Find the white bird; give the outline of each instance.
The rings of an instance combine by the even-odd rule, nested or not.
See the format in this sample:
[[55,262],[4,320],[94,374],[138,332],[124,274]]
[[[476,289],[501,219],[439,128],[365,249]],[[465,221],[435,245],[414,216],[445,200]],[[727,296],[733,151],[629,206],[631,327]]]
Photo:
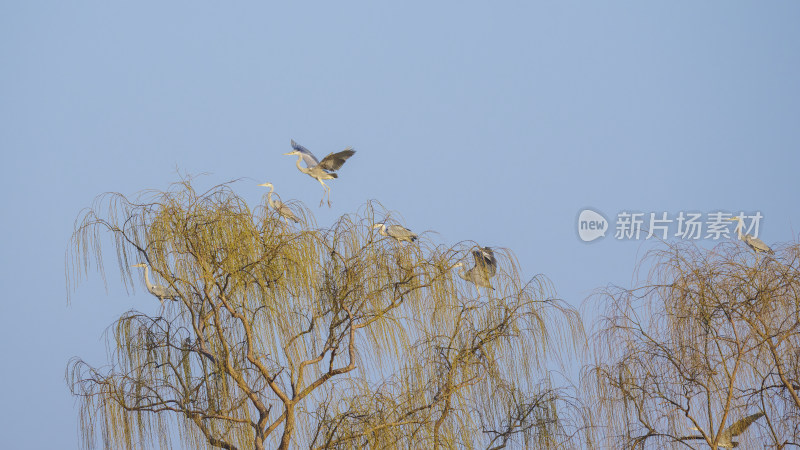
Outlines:
[[749,234],[743,234],[744,222],[741,216],[726,219],[732,221],[738,221],[735,231],[737,231],[738,239],[743,241],[753,250],[757,253],[761,252],[765,252],[770,254],[774,254],[774,251],[766,244],[761,240]]
[[[356,152],[350,147],[340,152],[328,154],[320,163],[316,158],[309,150],[292,140],[291,144],[293,148],[292,152],[286,153],[283,155],[294,155],[298,156],[296,163],[297,169],[306,174],[319,181],[324,189],[324,193],[319,206],[321,206],[326,193],[328,197],[328,205],[330,208],[330,188],[322,181],[337,178],[339,177],[335,172],[343,165],[348,158]],[[301,159],[306,163],[306,169],[300,165]]]
[[384,236],[391,237],[398,241],[414,242],[418,236],[406,228],[400,225],[391,225],[387,227],[384,223],[378,223],[373,226],[373,229],[377,228],[380,235]]
[[[739,420],[720,433],[717,439],[717,446],[724,448],[734,448],[740,444],[733,441],[733,438],[740,435],[747,430],[750,425],[764,415],[762,411]],[[706,439],[702,436],[688,436],[680,438],[681,441],[687,440]],[[692,430],[700,430],[693,426]]]
[[278,212],[279,215],[285,219],[288,225],[290,219],[291,220],[296,223],[300,221],[287,205],[283,203],[279,200],[272,200],[274,188],[272,183],[267,182],[269,183],[259,184],[259,186],[269,187],[270,189],[268,196],[268,202],[271,207]]
[[168,287],[157,285],[152,284],[149,279],[149,269],[148,265],[144,263],[139,263],[130,267],[143,267],[145,270],[145,282],[147,289],[152,295],[156,296],[163,305],[163,301],[166,299],[174,300],[179,296],[178,292]]
[[474,267],[468,270],[463,270],[463,263],[457,263],[452,267],[462,267],[457,274],[464,280],[471,282],[477,286],[493,289],[490,282],[490,278],[495,276],[497,268],[497,262],[490,247],[480,247],[472,253],[475,263]]

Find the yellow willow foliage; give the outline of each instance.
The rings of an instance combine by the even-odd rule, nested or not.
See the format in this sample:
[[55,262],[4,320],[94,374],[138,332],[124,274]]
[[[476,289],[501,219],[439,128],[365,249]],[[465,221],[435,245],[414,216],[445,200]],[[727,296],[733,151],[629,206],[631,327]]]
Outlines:
[[548,280],[540,275],[522,282],[513,253],[497,249],[499,265],[492,289],[478,288],[458,277],[452,267],[459,262],[471,263],[476,243],[464,242],[451,247],[434,244],[424,232],[413,245],[380,236],[372,226],[393,216],[373,201],[354,215],[344,215],[329,228],[318,228],[310,212],[299,203],[287,202],[302,222],[289,225],[263,204],[252,210],[228,183],[198,194],[187,179],[165,192],[145,192],[133,201],[118,193],[103,194],[77,221],[68,257],[68,279],[74,283],[95,269],[104,277],[104,244],[111,240],[125,287],[141,286],[143,269],[131,265],[147,263],[150,283],[173,291],[156,317],[130,310],[114,324],[108,365],[97,369],[76,357],[66,373],[72,390],[80,401],[80,425],[86,446],[121,448],[364,448],[481,448],[515,444],[528,448],[564,448],[573,435],[566,433],[558,407],[572,408],[567,395],[550,384],[545,365],[582,348],[582,327],[577,313],[557,299]]
[[586,371],[589,390],[599,404],[594,421],[608,428],[604,445],[626,448],[708,448],[723,443],[722,431],[738,420],[761,411],[767,416],[737,439],[745,449],[768,443],[777,447],[799,441],[800,405],[800,367],[797,356],[800,345],[800,244],[777,246],[775,255],[755,254],[740,242],[722,243],[711,250],[681,244],[651,251],[640,267],[647,268],[645,278],[633,289],[609,288],[600,294],[603,313],[596,332],[596,363]]

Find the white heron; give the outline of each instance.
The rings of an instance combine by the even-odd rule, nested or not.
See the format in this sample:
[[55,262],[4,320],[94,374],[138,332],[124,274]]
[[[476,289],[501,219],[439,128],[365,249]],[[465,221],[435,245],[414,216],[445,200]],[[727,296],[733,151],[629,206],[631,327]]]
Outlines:
[[152,284],[149,279],[149,269],[148,265],[144,263],[139,263],[141,264],[136,264],[130,267],[135,267],[144,268],[145,272],[145,282],[147,289],[152,295],[156,296],[163,305],[163,301],[166,299],[174,300],[179,296],[178,292],[168,287],[157,285]]
[[[746,431],[750,425],[764,415],[763,411],[743,418],[739,420],[721,432],[717,439],[717,446],[724,448],[734,448],[738,446],[738,442],[733,441],[733,438],[740,435]],[[686,437],[680,438],[681,441],[686,440],[706,439],[702,436],[688,436]],[[700,430],[693,426],[692,430]]]
[[373,229],[378,229],[378,233],[383,236],[391,237],[398,241],[414,242],[418,236],[406,228],[400,225],[391,225],[387,227],[384,223],[378,223],[373,226]]
[[475,262],[474,267],[468,270],[463,269],[463,263],[457,263],[452,267],[462,267],[457,274],[464,280],[471,282],[477,286],[493,289],[490,282],[490,278],[495,276],[497,268],[497,262],[490,247],[479,248],[471,252]]
[[268,196],[268,202],[271,207],[278,212],[279,215],[285,219],[288,225],[290,219],[291,220],[296,223],[300,221],[287,205],[283,203],[279,200],[273,200],[272,197],[274,188],[272,183],[268,182],[269,183],[259,184],[259,186],[269,187],[270,189]]
[[[335,172],[343,165],[348,158],[352,156],[355,152],[350,146],[344,150],[336,153],[330,153],[320,162],[316,158],[309,150],[292,140],[291,144],[293,148],[292,152],[286,153],[283,155],[294,155],[298,156],[296,163],[298,170],[306,174],[319,181],[323,187],[324,193],[319,206],[321,206],[326,194],[328,198],[328,205],[330,208],[330,188],[322,181],[337,178],[339,177]],[[302,159],[307,167],[302,167],[300,163]]]
[[738,239],[745,242],[751,249],[757,253],[764,252],[774,255],[774,251],[766,244],[761,240],[751,235],[743,233],[744,223],[742,216],[738,216],[732,218],[726,219],[732,221],[738,221],[735,231],[737,231]]

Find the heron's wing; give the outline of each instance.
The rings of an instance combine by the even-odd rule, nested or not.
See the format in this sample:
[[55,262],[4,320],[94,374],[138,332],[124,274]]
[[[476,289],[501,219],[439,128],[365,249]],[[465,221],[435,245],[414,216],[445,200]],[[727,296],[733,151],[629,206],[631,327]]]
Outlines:
[[299,222],[299,220],[289,207],[285,204],[276,199],[275,204],[276,210],[278,211],[279,215],[295,222]]
[[747,244],[751,246],[754,250],[766,252],[770,253],[774,253],[772,249],[766,244],[763,241],[748,234],[743,236],[743,238]]
[[483,256],[485,256],[481,249],[477,250],[475,250],[471,252],[474,259],[476,265],[484,265],[488,263],[487,259]]
[[497,261],[494,255],[494,254],[493,250],[489,247],[484,247],[483,252],[485,256],[485,258],[488,258],[488,261],[492,269],[492,275],[494,275],[496,271],[497,265]]
[[303,160],[308,168],[314,167],[320,163],[316,158],[311,151],[301,145],[297,144],[293,139],[291,142],[293,149],[301,153]]
[[335,171],[339,169],[345,162],[349,158],[356,152],[349,147],[341,152],[335,153],[330,153],[319,163],[319,167],[326,170],[331,171]]
[[388,233],[392,236],[405,238],[412,239],[416,239],[417,235],[412,232],[406,228],[400,225],[392,225],[388,227]]
[[482,268],[490,277],[496,275],[497,262],[493,252],[490,247],[479,248],[479,249],[472,252],[475,262],[476,267]]
[[724,432],[733,436],[737,436],[741,434],[755,421],[764,415],[763,411],[755,414],[748,416],[736,422],[727,429]]
[[154,285],[151,292],[155,295],[159,297],[168,298],[174,298],[179,294],[169,287],[158,285]]
[[401,236],[410,234],[410,230],[409,230],[404,227],[400,225],[390,225],[388,228],[390,234],[399,235]]

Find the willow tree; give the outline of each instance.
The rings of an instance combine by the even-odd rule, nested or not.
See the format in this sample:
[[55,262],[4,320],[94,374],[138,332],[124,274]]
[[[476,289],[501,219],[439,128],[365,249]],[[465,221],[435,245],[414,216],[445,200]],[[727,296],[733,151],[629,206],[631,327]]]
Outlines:
[[743,418],[764,412],[737,440],[745,449],[767,444],[780,449],[788,445],[800,446],[800,402],[797,395],[800,384],[800,244],[780,248],[775,256],[753,253],[740,242],[728,242],[708,251],[689,245],[679,245],[651,252],[641,265],[649,267],[643,280],[633,289],[611,288],[602,293],[600,304],[604,311],[596,329],[596,363],[585,373],[599,405],[595,422],[604,426],[597,432],[605,437],[605,445],[624,448],[717,448],[726,442],[725,429]]
[[541,275],[523,283],[511,252],[498,252],[499,267],[491,289],[479,289],[456,276],[452,267],[469,256],[475,244],[435,245],[423,235],[414,245],[377,235],[372,225],[388,216],[376,203],[369,203],[355,215],[345,215],[329,228],[317,228],[310,213],[299,204],[292,205],[302,223],[289,226],[263,204],[251,209],[228,183],[198,194],[187,179],[165,192],[149,192],[131,200],[119,194],[105,194],[78,218],[70,249],[70,280],[78,280],[96,269],[103,276],[105,249],[112,244],[124,286],[141,285],[141,271],[130,266],[144,262],[151,268],[152,282],[175,291],[156,315],[130,310],[113,324],[108,363],[97,368],[76,357],[68,367],[67,380],[80,403],[80,425],[86,446],[92,447],[100,437],[104,447],[135,448],[183,446],[193,448],[500,448],[513,443],[531,448],[567,446],[583,422],[567,391],[553,383],[546,369],[573,351],[583,332],[576,313],[556,298],[548,281]]

